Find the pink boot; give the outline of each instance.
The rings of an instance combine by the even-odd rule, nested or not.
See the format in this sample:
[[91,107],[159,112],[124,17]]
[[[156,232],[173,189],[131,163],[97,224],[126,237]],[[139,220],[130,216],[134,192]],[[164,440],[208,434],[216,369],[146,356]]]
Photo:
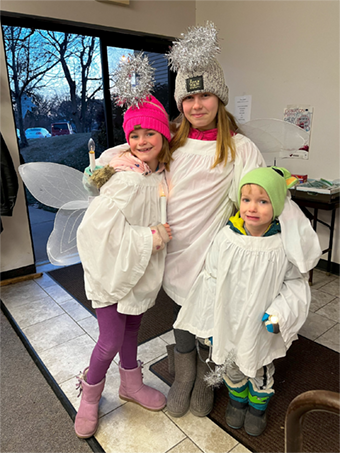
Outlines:
[[142,377],[142,364],[139,360],[137,368],[129,370],[124,370],[119,364],[119,369],[121,380],[119,391],[119,397],[124,400],[136,403],[147,409],[154,411],[158,411],[164,408],[166,404],[166,397],[159,391],[143,384]]
[[81,402],[75,420],[74,427],[77,437],[86,439],[94,435],[98,426],[98,406],[105,383],[105,377],[100,383],[93,385],[89,385],[86,381],[86,375],[88,370],[88,366],[82,374],[78,376],[78,382],[79,380],[78,388],[80,388],[80,392],[78,396],[82,393]]

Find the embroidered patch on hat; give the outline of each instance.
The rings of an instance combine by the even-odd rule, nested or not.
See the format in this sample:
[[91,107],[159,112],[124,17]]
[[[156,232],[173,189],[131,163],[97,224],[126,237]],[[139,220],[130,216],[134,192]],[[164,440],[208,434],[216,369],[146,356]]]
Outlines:
[[138,130],[141,129],[141,125],[139,124],[135,125],[134,126],[134,130]]
[[203,90],[204,88],[203,80],[203,76],[196,76],[198,77],[194,77],[186,79],[186,84],[187,92],[191,92],[199,90]]

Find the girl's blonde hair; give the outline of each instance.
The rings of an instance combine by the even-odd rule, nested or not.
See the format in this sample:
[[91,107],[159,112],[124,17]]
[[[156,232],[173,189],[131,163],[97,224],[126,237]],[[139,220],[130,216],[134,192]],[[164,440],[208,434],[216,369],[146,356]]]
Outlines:
[[171,156],[169,141],[162,135],[163,142],[161,151],[160,152],[158,156],[158,161],[165,164],[165,168],[168,172],[170,169],[170,164],[171,160],[173,160]]
[[[217,125],[218,132],[217,135],[217,140],[215,158],[212,168],[214,168],[221,163],[225,166],[229,160],[232,162],[235,158],[236,151],[234,142],[231,135],[236,133],[238,129],[236,121],[233,115],[226,110],[222,101],[218,98]],[[190,123],[182,113],[175,121],[175,123],[180,123],[170,143],[170,150],[171,154],[186,143],[189,133],[191,125]],[[230,159],[228,157],[230,153]]]

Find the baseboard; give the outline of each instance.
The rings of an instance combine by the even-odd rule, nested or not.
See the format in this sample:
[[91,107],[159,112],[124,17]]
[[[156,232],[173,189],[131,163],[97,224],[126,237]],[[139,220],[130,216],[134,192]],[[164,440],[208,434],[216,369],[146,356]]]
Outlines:
[[41,271],[40,273],[30,274],[12,278],[3,280],[0,281],[0,287],[5,286],[17,283],[34,279],[42,277],[43,273]]
[[[330,272],[331,274],[340,275],[340,264],[332,262],[331,261]],[[318,269],[323,271],[327,271],[327,267],[328,261],[326,260],[321,259],[316,267]]]
[[8,280],[24,276],[27,276],[31,274],[36,274],[36,268],[35,264],[34,264],[23,267],[3,272],[0,273],[0,279],[1,281],[6,280]]

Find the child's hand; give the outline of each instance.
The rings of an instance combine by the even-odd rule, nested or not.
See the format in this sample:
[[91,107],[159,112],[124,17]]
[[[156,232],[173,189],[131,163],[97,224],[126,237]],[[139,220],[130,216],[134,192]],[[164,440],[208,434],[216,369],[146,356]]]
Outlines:
[[262,318],[262,322],[265,322],[265,325],[268,332],[275,334],[279,333],[280,329],[279,328],[278,318],[277,317],[273,315],[269,315],[268,313],[265,313]]
[[[87,176],[91,177],[93,173],[91,170],[91,169],[90,166],[86,167],[84,171],[86,175],[89,175]],[[94,171],[98,170],[104,167],[102,166],[97,166],[96,164]]]
[[164,249],[165,248],[165,244],[169,242],[172,237],[171,234],[170,228],[168,224],[158,224],[157,226],[151,227],[150,228],[151,230],[153,243],[152,248],[152,254],[154,254]]
[[164,223],[166,224],[163,224],[166,230],[170,240],[172,239],[172,236],[170,227],[168,223]]

